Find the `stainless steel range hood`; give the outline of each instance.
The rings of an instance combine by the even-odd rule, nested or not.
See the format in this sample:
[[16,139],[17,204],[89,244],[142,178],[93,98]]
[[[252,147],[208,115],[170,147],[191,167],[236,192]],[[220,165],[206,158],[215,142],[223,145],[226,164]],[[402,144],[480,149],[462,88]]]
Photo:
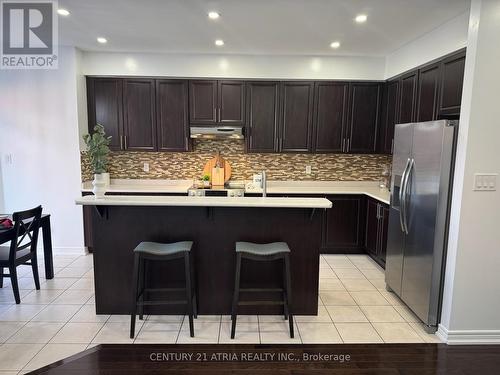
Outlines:
[[212,126],[204,126],[200,127],[192,126],[190,129],[190,137],[200,139],[244,139],[243,127],[231,126],[218,126],[220,127]]

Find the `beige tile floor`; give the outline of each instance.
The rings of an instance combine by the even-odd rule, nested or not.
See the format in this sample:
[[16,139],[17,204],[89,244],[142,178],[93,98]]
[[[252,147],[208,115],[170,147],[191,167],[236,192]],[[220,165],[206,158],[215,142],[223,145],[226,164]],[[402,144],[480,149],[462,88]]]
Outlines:
[[[440,342],[436,336],[427,334],[418,320],[395,295],[386,291],[383,270],[366,255],[322,255],[320,261],[319,307],[317,316],[297,316],[295,321],[296,335],[294,339],[289,339],[288,324],[281,316],[239,316],[235,341],[230,339],[230,316],[200,316],[195,322],[195,338],[190,338],[188,323],[184,316],[147,316],[145,320],[137,322],[135,340],[129,339],[129,317],[116,315],[96,315],[94,305],[94,287],[91,255],[54,255],[56,277],[52,280],[41,279],[41,290],[35,291],[30,267],[19,267],[19,272],[22,304],[15,305],[9,279],[4,279],[4,286],[0,291],[0,374],[22,374],[100,343],[339,343],[384,343]],[[40,272],[44,275],[43,265]]]

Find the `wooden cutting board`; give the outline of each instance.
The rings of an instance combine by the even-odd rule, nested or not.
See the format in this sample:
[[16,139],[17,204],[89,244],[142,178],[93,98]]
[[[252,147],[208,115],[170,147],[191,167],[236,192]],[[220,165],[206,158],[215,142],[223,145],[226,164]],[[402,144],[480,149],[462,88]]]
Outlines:
[[215,156],[207,162],[203,170],[203,175],[207,175],[205,174],[211,175],[212,173],[212,169],[217,165],[217,161],[220,160],[220,163],[224,169],[224,179],[226,183],[231,177],[232,172],[230,164],[225,159],[220,156]]

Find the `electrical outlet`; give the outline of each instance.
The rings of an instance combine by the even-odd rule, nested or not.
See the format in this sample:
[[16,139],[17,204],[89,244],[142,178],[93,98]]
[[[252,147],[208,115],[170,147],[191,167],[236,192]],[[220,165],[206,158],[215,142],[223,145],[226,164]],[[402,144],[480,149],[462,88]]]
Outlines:
[[497,179],[498,174],[494,173],[477,173],[475,174],[474,175],[474,183],[473,190],[478,191],[496,191]]
[[150,167],[149,163],[145,162],[143,164],[143,170],[144,172],[148,172],[150,171]]
[[305,169],[305,173],[308,175],[310,175],[312,173],[312,169],[310,165],[307,165]]

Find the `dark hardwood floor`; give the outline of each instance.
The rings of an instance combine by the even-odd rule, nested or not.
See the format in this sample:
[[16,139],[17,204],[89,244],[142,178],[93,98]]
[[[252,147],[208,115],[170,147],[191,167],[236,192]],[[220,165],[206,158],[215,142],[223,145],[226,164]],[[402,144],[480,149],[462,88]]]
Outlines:
[[[218,374],[318,374],[333,374],[352,375],[356,374],[385,375],[430,375],[442,374],[465,375],[487,375],[500,373],[500,346],[450,346],[442,344],[399,344],[317,345],[144,345],[108,344],[98,346],[35,371],[33,374],[62,374],[66,375],[93,374]],[[331,358],[305,358],[308,356],[320,354]]]

